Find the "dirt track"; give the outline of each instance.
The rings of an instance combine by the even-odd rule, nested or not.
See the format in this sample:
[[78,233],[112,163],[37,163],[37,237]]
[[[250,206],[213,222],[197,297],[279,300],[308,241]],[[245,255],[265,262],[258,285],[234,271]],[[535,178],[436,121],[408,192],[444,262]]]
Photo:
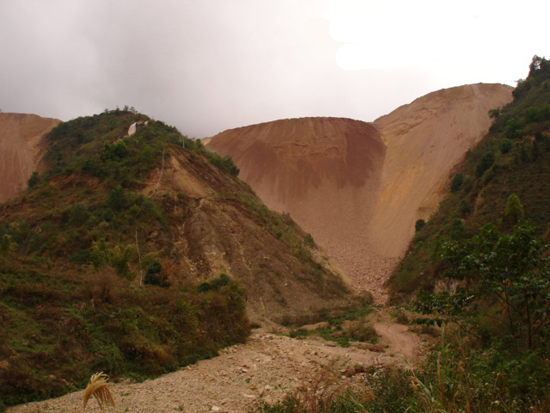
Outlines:
[[[349,374],[349,367],[366,366],[385,366],[397,363],[404,363],[404,356],[409,361],[414,361],[419,353],[420,342],[417,336],[407,331],[406,325],[378,322],[373,325],[380,336],[380,343],[385,349],[384,353],[360,348],[362,343],[346,348],[338,347],[333,343],[313,338],[300,340],[257,330],[246,344],[234,346],[224,350],[220,356],[209,360],[205,360],[154,380],[136,384],[120,383],[111,386],[116,404],[115,412],[177,412],[198,413],[215,411],[222,412],[248,412],[255,406],[264,402],[271,403],[281,399],[323,366],[333,361],[342,374],[341,381],[355,380],[354,374]],[[9,408],[8,413],[35,412],[82,412],[82,390],[56,399]],[[85,411],[100,411],[96,401],[92,398]]]

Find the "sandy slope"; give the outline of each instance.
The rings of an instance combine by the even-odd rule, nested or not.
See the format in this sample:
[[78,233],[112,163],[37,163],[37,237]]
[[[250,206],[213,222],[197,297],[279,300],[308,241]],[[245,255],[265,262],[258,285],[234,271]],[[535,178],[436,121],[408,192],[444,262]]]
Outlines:
[[488,111],[503,105],[511,100],[512,87],[496,84],[477,84],[442,90],[427,95],[397,109],[391,113],[376,120],[374,124],[381,133],[387,147],[387,151],[383,169],[382,180],[373,218],[369,230],[373,246],[379,254],[388,257],[401,256],[414,233],[414,223],[419,219],[427,219],[435,211],[447,190],[446,185],[451,177],[449,173],[465,154],[467,150],[476,145],[486,133],[491,123]]
[[248,182],[270,208],[288,212],[325,250],[328,256],[339,266],[358,289],[372,291],[379,303],[385,300],[384,284],[410,242],[416,219],[429,217],[441,200],[452,169],[465,153],[483,137],[490,125],[489,110],[505,105],[512,99],[512,87],[496,84],[476,84],[433,92],[378,119],[373,124],[345,119],[321,118],[289,119],[225,131],[211,138],[206,147],[224,155],[230,153],[241,172],[240,178]]
[[35,115],[8,113],[0,113],[0,202],[4,202],[15,195],[27,186],[27,182],[33,171],[37,171],[39,162],[42,157],[45,143],[44,136],[61,121],[55,119],[45,118]]

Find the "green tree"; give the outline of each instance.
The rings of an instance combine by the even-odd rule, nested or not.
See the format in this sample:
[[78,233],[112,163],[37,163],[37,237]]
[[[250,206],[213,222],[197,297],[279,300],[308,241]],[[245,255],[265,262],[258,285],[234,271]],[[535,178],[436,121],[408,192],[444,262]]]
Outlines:
[[504,216],[505,221],[509,223],[516,224],[519,220],[524,218],[524,209],[522,204],[519,198],[516,194],[511,194],[508,198],[505,209]]
[[470,213],[472,209],[468,206],[467,202],[463,199],[460,202],[459,207],[459,211],[463,217],[469,214]]
[[500,108],[496,108],[498,109],[493,109],[489,110],[488,114],[491,119],[498,119],[500,116],[501,112]]
[[451,224],[450,235],[451,239],[456,240],[460,239],[464,236],[465,228],[463,223],[461,219],[459,218],[454,218]]
[[144,281],[144,283],[150,285],[154,285],[162,287],[169,287],[170,283],[167,280],[167,276],[163,273],[161,264],[157,261],[154,261],[147,269]]
[[513,142],[509,139],[506,138],[499,142],[499,148],[501,152],[501,153],[505,154],[509,152],[513,147]]
[[125,192],[121,185],[117,185],[113,190],[109,192],[108,197],[108,206],[116,211],[120,211],[126,207],[128,202]]
[[473,320],[478,314],[474,302],[483,302],[497,306],[499,311],[491,311],[507,328],[510,335],[524,342],[529,349],[535,347],[540,343],[538,339],[542,336],[550,319],[550,267],[549,246],[534,236],[535,230],[534,226],[526,221],[521,221],[514,229],[513,233],[500,236],[497,228],[490,223],[480,228],[478,235],[464,241],[444,243],[439,253],[446,267],[445,277],[462,281],[462,287],[454,294],[423,294],[418,306],[425,311]]
[[4,234],[0,239],[0,255],[7,255],[12,248],[13,250],[13,248],[15,244],[11,242],[11,236]]
[[530,157],[527,151],[525,143],[521,145],[520,158],[523,163],[526,163],[530,161]]
[[516,116],[514,116],[507,121],[505,127],[505,134],[506,138],[511,139],[522,139],[524,132],[524,125],[520,118]]

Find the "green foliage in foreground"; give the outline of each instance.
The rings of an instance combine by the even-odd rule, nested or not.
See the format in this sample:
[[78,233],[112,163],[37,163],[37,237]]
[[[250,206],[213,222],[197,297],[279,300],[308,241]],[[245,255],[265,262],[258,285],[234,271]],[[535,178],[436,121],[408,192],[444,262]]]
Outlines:
[[1,322],[0,359],[7,364],[0,367],[0,399],[5,407],[26,402],[53,397],[84,388],[91,374],[101,370],[111,376],[123,376],[140,380],[171,371],[201,359],[215,356],[220,348],[244,342],[249,333],[249,327],[245,312],[245,294],[243,289],[227,278],[219,288],[197,293],[195,285],[176,288],[163,288],[155,286],[140,286],[116,275],[106,267],[84,272],[69,269],[49,268],[50,262],[36,259],[17,263],[2,259],[0,274],[0,318]]
[[[480,342],[467,335],[453,325],[449,325],[442,330],[440,344],[430,351],[426,360],[418,366],[408,369],[397,367],[372,367],[364,373],[346,382],[338,370],[329,365],[317,372],[300,387],[280,402],[259,407],[255,412],[274,413],[384,413],[390,412],[441,413],[496,413],[547,412],[550,407],[549,389],[550,365],[545,348],[518,353],[510,348],[506,341],[496,342],[480,351]],[[448,329],[450,334],[444,333]]]
[[333,313],[327,324],[314,330],[296,329],[290,331],[289,336],[293,338],[300,338],[313,336],[317,336],[336,343],[343,347],[349,347],[350,341],[365,342],[377,345],[379,337],[374,328],[368,321],[366,317],[371,312],[373,307],[369,304],[365,303],[360,306],[349,308],[342,314]]
[[[493,318],[492,327],[498,327],[501,332],[499,336],[508,335],[524,347],[531,349],[543,346],[548,332],[548,322],[550,318],[550,247],[534,236],[534,227],[524,220],[516,226],[513,233],[500,236],[496,227],[490,223],[480,229],[479,234],[468,240],[443,244],[440,250],[440,255],[447,266],[445,276],[459,283],[457,290],[451,294],[447,292],[437,294],[419,293],[419,307],[426,312],[451,317],[469,324],[471,332],[475,330],[481,336],[499,337],[494,334],[479,328],[479,318]],[[480,306],[484,307],[484,311],[480,313]]]
[[[209,159],[209,154],[201,144],[182,135],[174,128],[134,112],[119,109],[62,123],[47,135],[49,146],[45,160],[49,169],[42,175],[32,174],[27,193],[0,206],[0,411],[11,405],[58,396],[84,387],[91,374],[102,371],[112,377],[128,377],[139,380],[165,373],[201,359],[214,356],[220,348],[243,342],[250,332],[245,310],[246,297],[243,289],[227,276],[209,281],[215,288],[200,290],[188,283],[171,252],[169,201],[186,208],[186,197],[168,198],[142,193],[149,173],[161,168],[173,151],[178,151],[184,160],[194,159],[196,167],[209,173],[224,175]],[[132,137],[127,136],[128,127],[135,122],[146,123]],[[230,185],[246,190],[245,185],[229,177]],[[221,167],[231,169],[231,159],[225,159]],[[145,234],[159,234],[153,243]]]

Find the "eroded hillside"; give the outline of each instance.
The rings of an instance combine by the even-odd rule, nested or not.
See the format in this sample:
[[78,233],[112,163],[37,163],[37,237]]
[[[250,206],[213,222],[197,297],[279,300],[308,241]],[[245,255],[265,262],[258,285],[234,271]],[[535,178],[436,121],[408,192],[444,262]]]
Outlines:
[[[47,151],[42,160],[46,167],[32,186],[0,206],[0,338],[0,376],[0,409],[25,401],[52,397],[83,386],[94,371],[143,378],[164,373],[216,354],[218,349],[246,340],[251,326],[311,318],[354,302],[348,287],[290,217],[270,211],[237,175],[237,170],[231,160],[206,151],[203,145],[180,134],[177,129],[138,113],[118,109],[61,123],[47,135]],[[144,126],[128,137],[129,126],[137,122]]]
[[150,241],[157,244],[158,249],[170,247],[170,256],[177,260],[185,275],[199,281],[204,281],[224,273],[240,281],[247,291],[249,315],[257,322],[266,319],[280,322],[313,313],[322,308],[345,304],[350,294],[339,275],[332,272],[327,261],[304,243],[304,234],[289,217],[272,212],[239,180],[206,165],[181,148],[172,148],[172,155],[166,162],[161,176],[159,168],[149,176],[147,185],[142,192],[146,194],[155,189],[162,195],[162,202],[170,222],[169,240],[167,232],[150,234]]
[[27,186],[27,182],[33,171],[38,170],[38,165],[44,153],[45,145],[45,135],[58,124],[59,120],[41,117],[36,115],[28,114],[0,113],[0,178],[0,202],[4,202],[14,196]]
[[212,138],[207,147],[223,155],[230,154],[241,171],[240,177],[249,183],[267,205],[279,211],[287,211],[316,240],[344,271],[358,288],[372,291],[380,302],[385,299],[384,284],[413,236],[415,220],[427,217],[437,208],[452,169],[462,156],[482,138],[490,126],[489,110],[510,102],[512,88],[507,86],[478,84],[437,91],[418,99],[377,120],[372,124],[347,119],[313,118],[282,120],[225,131]]

